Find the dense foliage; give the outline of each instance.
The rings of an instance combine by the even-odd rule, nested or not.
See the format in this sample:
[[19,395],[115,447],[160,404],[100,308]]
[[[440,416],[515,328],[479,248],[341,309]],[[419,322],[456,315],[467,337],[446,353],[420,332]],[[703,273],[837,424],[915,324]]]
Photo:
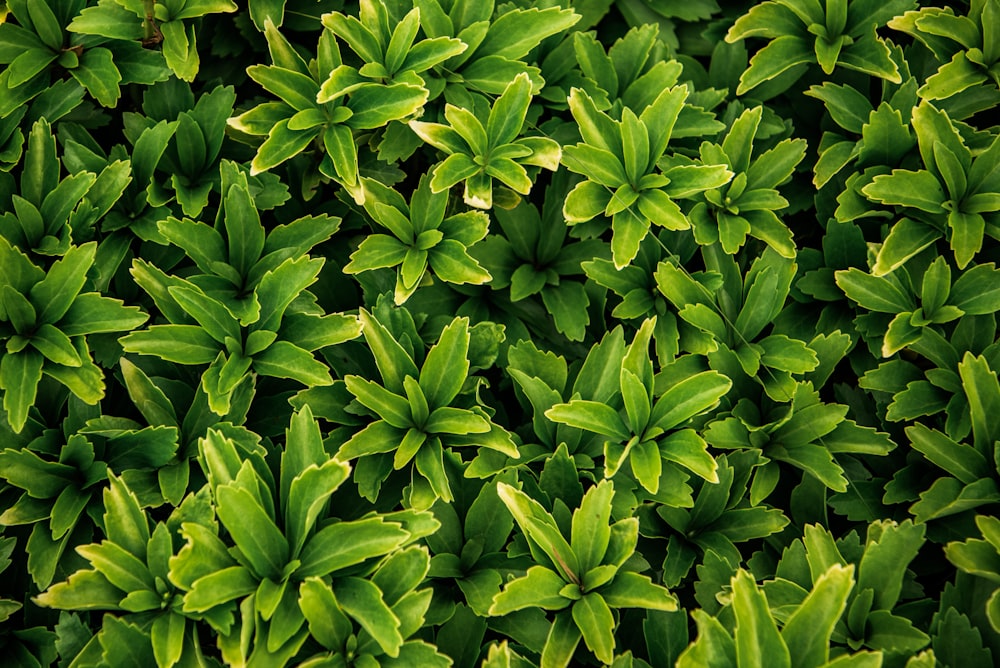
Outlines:
[[1000,663],[1000,268],[1000,0],[770,0],[763,2],[636,0],[6,0],[0,4],[0,659],[6,666],[248,666],[492,668],[588,666],[986,668]]

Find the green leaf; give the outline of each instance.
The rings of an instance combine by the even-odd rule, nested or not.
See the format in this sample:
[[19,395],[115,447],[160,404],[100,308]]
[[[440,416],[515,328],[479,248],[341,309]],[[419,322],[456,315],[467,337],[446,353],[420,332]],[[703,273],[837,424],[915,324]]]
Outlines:
[[466,153],[454,153],[436,166],[433,171],[433,177],[430,183],[432,192],[437,193],[445,191],[458,183],[466,180],[482,172],[483,167],[476,163]]
[[922,424],[916,423],[906,428],[906,434],[910,439],[912,447],[926,457],[928,461],[943,469],[964,483],[968,484],[989,476],[989,470],[986,459],[972,446],[956,442],[939,432],[928,428]]
[[854,565],[843,566],[835,564],[818,578],[809,594],[788,619],[781,631],[781,637],[788,649],[792,664],[804,668],[818,668],[829,662],[830,639],[836,624],[845,610],[848,596],[854,584],[853,579]]
[[29,449],[14,450],[9,448],[0,453],[0,473],[7,483],[26,491],[29,497],[39,499],[55,499],[69,485],[77,472],[75,468],[64,464],[44,460]]
[[958,368],[964,390],[969,402],[973,429],[977,450],[989,452],[993,443],[1000,439],[1000,426],[994,418],[1000,410],[1000,385],[996,372],[992,370],[983,356],[974,357],[971,352],[966,352]]
[[984,235],[985,221],[982,215],[977,213],[967,213],[957,210],[953,210],[948,213],[948,226],[951,230],[950,245],[955,254],[956,263],[959,269],[964,269],[982,247]]
[[731,168],[737,173],[747,172],[750,165],[754,139],[763,114],[763,107],[757,106],[746,110],[734,121],[722,144],[723,151],[728,158]]
[[629,177],[630,182],[635,183],[647,173],[647,169],[650,163],[649,144],[649,136],[645,126],[631,110],[626,107],[623,111],[620,129],[621,131],[625,172]]
[[180,661],[185,645],[185,632],[187,628],[187,620],[183,615],[168,612],[157,617],[153,622],[150,632],[150,640],[157,665],[173,665]]
[[105,532],[109,540],[145,562],[146,551],[150,536],[148,521],[135,494],[128,488],[122,479],[113,475],[109,475],[109,487],[105,489],[103,495]]
[[440,407],[431,412],[424,425],[423,431],[432,434],[456,434],[460,435],[490,432],[491,426],[489,422],[479,415],[469,410],[449,407]]
[[929,225],[904,217],[892,226],[889,235],[885,240],[879,250],[875,264],[872,270],[873,275],[880,277],[890,273],[933,243],[942,236],[940,232]]
[[569,93],[568,104],[572,114],[579,127],[580,133],[585,143],[613,154],[618,150],[620,134],[617,129],[615,122],[606,114],[598,110],[594,101],[583,89],[575,88]]
[[316,107],[320,87],[312,78],[295,71],[272,65],[253,65],[247,68],[247,74],[267,91],[278,97],[298,111]]
[[892,652],[907,653],[913,653],[923,648],[929,643],[930,639],[926,634],[915,627],[909,619],[895,615],[885,610],[875,610],[869,614],[867,622],[868,627],[867,631],[866,644],[870,647]]
[[637,205],[640,212],[652,221],[666,229],[675,231],[689,229],[690,223],[679,206],[664,190],[656,189],[642,191],[637,201]]
[[886,279],[868,274],[857,268],[846,270],[836,271],[835,278],[837,284],[850,299],[869,311],[897,314],[906,311],[914,311],[915,305],[911,297],[905,294],[891,282]]
[[260,315],[258,321],[253,325],[252,330],[263,330],[278,331],[285,311],[292,302],[297,297],[310,285],[315,281],[324,263],[323,258],[311,258],[305,256],[294,260],[289,259],[280,264],[277,268],[264,274],[254,292],[260,304]]
[[910,512],[918,522],[924,522],[958,513],[1000,500],[1000,493],[994,480],[988,478],[966,485],[951,477],[938,478],[926,491],[920,493],[920,500],[911,507]]
[[419,376],[420,387],[427,399],[429,405],[432,409],[449,405],[457,395],[465,381],[469,369],[468,352],[470,337],[467,318],[457,318],[444,328],[437,343],[428,352]]
[[124,305],[121,301],[103,296],[97,293],[85,293],[77,295],[58,323],[58,328],[66,335],[72,337],[81,335],[133,330],[142,325],[149,317],[137,307]]
[[178,426],[176,414],[172,404],[163,391],[135,364],[124,357],[119,362],[122,374],[129,396],[133,403],[150,425],[155,426]]
[[154,590],[156,585],[145,564],[129,552],[114,543],[106,541],[99,544],[84,545],[78,548],[78,553],[89,561],[97,571],[101,573],[114,585],[126,593],[131,593],[144,590]]
[[565,668],[570,665],[572,658],[581,638],[581,631],[570,613],[557,614],[551,625],[541,653],[541,668]]
[[[986,579],[998,584],[1000,569],[1000,559],[994,546],[987,541],[976,539],[969,539],[963,542],[952,542],[946,545],[945,553],[949,561],[960,570]],[[983,516],[976,516],[980,524]]]
[[289,546],[287,541],[270,517],[249,492],[243,489],[230,484],[219,486],[216,490],[217,507],[216,511],[220,520],[225,526],[252,569],[259,577],[275,579],[280,577],[289,557]]
[[65,610],[116,610],[123,597],[123,592],[109,582],[105,576],[95,570],[78,570],[65,581],[56,584],[35,597],[35,602],[41,606]]
[[951,201],[956,202],[962,201],[966,194],[968,184],[965,167],[961,163],[957,155],[940,141],[936,141],[933,146],[933,154],[935,162],[947,188],[947,193]]
[[578,601],[573,604],[572,611],[573,620],[579,629],[586,645],[602,663],[609,664],[613,662],[615,643],[614,631],[615,627],[615,621],[607,604],[600,594],[594,593],[587,593]]
[[53,363],[70,367],[82,367],[83,362],[72,342],[63,332],[49,324],[42,324],[34,333],[30,341],[31,345],[47,359]]
[[772,618],[765,595],[758,588],[752,576],[746,571],[741,569],[732,579],[733,598],[732,604],[736,622],[735,631],[736,654],[738,665],[747,667],[760,666],[792,666],[789,651]]
[[397,83],[388,86],[366,85],[356,90],[349,96],[346,106],[353,111],[353,115],[346,121],[347,125],[356,130],[381,128],[394,120],[399,120],[412,116],[424,105],[428,97],[428,90],[422,86],[405,83]]
[[486,133],[491,147],[498,147],[513,141],[519,134],[525,118],[531,98],[531,81],[526,73],[521,73],[508,85],[504,92],[494,103],[489,115],[486,128]]
[[135,331],[120,340],[125,352],[157,356],[164,360],[188,365],[207,364],[213,361],[221,349],[221,345],[199,326],[191,325],[154,325],[145,330]]
[[951,287],[948,303],[971,315],[983,315],[1000,310],[1000,270],[996,269],[993,263],[986,263],[969,268],[961,274]]
[[678,609],[677,601],[665,587],[654,584],[648,576],[628,571],[620,571],[615,576],[611,583],[600,588],[600,593],[609,606],[616,608],[639,608],[671,612]]
[[403,395],[403,380],[407,375],[418,379],[419,373],[413,360],[392,335],[373,315],[364,309],[361,309],[359,315],[362,325],[362,332],[366,341],[370,347],[386,388],[397,394]]
[[861,135],[863,126],[868,122],[872,109],[872,105],[868,97],[849,85],[839,85],[828,81],[820,86],[811,86],[804,94],[823,101],[832,119],[844,129],[856,135]]
[[83,287],[87,273],[93,263],[97,247],[96,241],[81,246],[72,248],[59,260],[52,265],[44,279],[33,286],[30,291],[30,301],[37,306],[37,323],[56,323],[64,316]]
[[[290,58],[294,63],[295,59],[291,56],[284,56],[283,52],[287,50],[291,52],[291,48],[276,29],[282,25],[286,0],[253,0],[248,4],[251,18],[258,30],[263,31],[267,39],[272,59],[276,64],[285,66],[285,58]],[[283,45],[285,49],[281,49]]]
[[320,579],[315,577],[305,578],[300,587],[299,605],[309,625],[310,634],[322,645],[330,649],[340,647],[353,630],[352,624],[340,608],[337,600],[329,586]]
[[523,58],[532,49],[549,36],[566,31],[580,19],[579,15],[570,10],[556,7],[547,8],[515,9],[502,14],[491,22],[486,35],[476,51],[476,57],[501,56],[514,60]]
[[882,521],[869,525],[867,546],[859,564],[858,579],[858,589],[862,590],[870,588],[875,591],[874,605],[876,609],[890,610],[896,605],[903,587],[906,569],[910,561],[916,556],[924,541],[925,526],[908,520],[901,523]]
[[170,286],[166,289],[170,295],[184,311],[194,318],[203,329],[208,334],[219,343],[224,345],[227,338],[231,338],[237,341],[241,340],[242,336],[239,324],[222,303],[206,294],[195,286]]
[[922,333],[921,328],[913,326],[911,322],[914,313],[904,312],[898,314],[890,323],[886,331],[881,352],[883,357],[888,357],[905,348],[911,346],[920,340]]
[[184,612],[197,613],[206,612],[215,607],[246,596],[254,592],[259,587],[259,579],[252,574],[248,568],[241,566],[233,566],[214,571],[195,580],[189,591],[184,595],[183,608]]
[[614,489],[611,481],[602,480],[585,494],[579,507],[573,514],[571,544],[574,553],[579,561],[580,568],[584,573],[601,564],[610,541],[611,531],[608,524],[611,514]]
[[551,561],[554,567],[566,582],[579,583],[581,574],[577,558],[552,518],[538,503],[519,490],[504,483],[499,483],[497,490],[498,494],[523,532],[534,542]]
[[385,603],[378,587],[368,580],[352,577],[337,579],[334,585],[334,593],[342,610],[357,621],[378,644],[384,652],[390,656],[397,656],[404,640],[399,631],[400,621]]
[[524,576],[515,579],[507,583],[502,590],[495,595],[489,611],[489,615],[506,615],[526,608],[537,607],[548,610],[560,610],[568,606],[572,601],[559,593],[567,584],[565,580],[553,571],[545,567],[536,565],[529,568]]
[[742,95],[765,82],[769,81],[799,65],[806,64],[814,60],[813,48],[802,38],[791,34],[786,34],[772,40],[768,45],[761,49],[751,58],[749,68],[741,75],[736,95]]
[[314,358],[313,354],[287,341],[276,341],[263,351],[253,357],[253,369],[262,375],[294,380],[308,387],[331,385],[333,381],[329,374],[329,368]]
[[658,160],[665,150],[689,92],[688,86],[683,84],[662,90],[650,104],[641,112],[639,117],[649,134],[649,154],[652,160]]
[[659,442],[660,453],[663,458],[681,465],[711,483],[718,482],[717,465],[715,459],[707,452],[707,444],[693,429],[684,429],[670,434]]
[[[795,272],[795,266],[791,259],[769,249],[756,261],[745,280],[749,285],[743,304],[736,319],[735,326],[747,341],[754,340],[782,309],[786,297]],[[696,301],[706,301],[702,298]]]
[[605,187],[593,181],[586,180],[579,183],[568,194],[563,207],[563,214],[569,224],[585,222],[603,213],[611,200],[613,193]]
[[345,185],[356,186],[358,179],[358,162],[357,149],[351,129],[344,125],[330,123],[322,134],[323,145],[332,163],[338,177]]
[[632,435],[618,413],[607,404],[589,400],[575,399],[568,403],[557,404],[544,413],[550,419],[576,428],[611,437],[622,442],[627,441]]
[[975,64],[968,59],[964,51],[957,51],[950,61],[940,66],[936,73],[927,78],[925,84],[918,90],[918,94],[924,99],[931,100],[941,100],[949,98],[973,86],[986,83],[987,75]]
[[635,434],[643,434],[647,426],[650,412],[650,402],[649,391],[643,384],[636,375],[624,367],[621,372],[621,388],[630,430]]
[[305,150],[316,137],[318,133],[317,129],[301,130],[290,130],[288,120],[281,120],[271,127],[266,140],[258,149],[256,154],[251,163],[250,176],[256,176],[281,164]]
[[720,668],[737,665],[736,647],[731,636],[716,618],[701,609],[694,609],[691,614],[697,624],[698,632],[698,638],[678,657],[677,668]]
[[246,276],[252,266],[259,258],[265,242],[264,230],[245,183],[238,182],[230,187],[226,196],[224,222],[228,244],[228,261],[241,275]]
[[587,144],[581,143],[574,146],[565,147],[562,154],[562,163],[572,171],[584,175],[591,180],[603,186],[610,188],[616,188],[630,182],[630,178],[620,160],[612,152]]
[[123,77],[115,63],[112,51],[103,47],[93,47],[85,49],[77,67],[68,71],[100,104],[106,107],[113,107],[117,104],[121,93],[119,83],[123,81]]
[[780,509],[758,507],[727,509],[721,517],[711,524],[711,530],[720,533],[734,543],[747,541],[758,538],[764,538],[780,531],[789,524],[789,520],[784,515]]
[[[643,441],[636,444],[628,451],[629,461],[633,474],[641,485],[652,494],[658,493],[663,469],[662,457],[657,443],[653,441]],[[609,475],[620,464],[606,455],[605,466],[605,476]]]
[[671,167],[664,172],[664,176],[670,179],[670,183],[665,187],[665,191],[674,199],[681,199],[690,197],[704,191],[723,187],[733,179],[733,173],[724,165],[681,164]]
[[203,272],[214,273],[211,268],[217,263],[228,263],[228,257],[222,237],[216,229],[208,225],[185,218],[181,220],[173,217],[168,217],[158,222],[157,227],[160,233],[172,243],[183,249],[188,256],[193,260]]
[[911,207],[934,214],[943,214],[945,210],[942,204],[948,199],[939,181],[931,172],[924,170],[914,171],[895,169],[891,174],[876,176],[873,181],[862,189],[862,193],[870,199],[884,204]]
[[325,576],[361,563],[367,560],[388,554],[408,541],[412,535],[398,523],[386,521],[381,516],[358,520],[341,522],[324,527],[308,540],[301,553],[301,564],[296,573],[297,577]]
[[323,510],[329,497],[347,478],[350,473],[350,468],[346,463],[331,459],[320,465],[312,464],[291,481],[285,515],[285,527],[290,543],[292,554],[296,554],[302,547],[310,530]]
[[364,379],[358,376],[350,375],[344,378],[347,389],[357,398],[360,403],[374,411],[380,417],[393,427],[404,430],[409,429],[413,424],[413,419],[408,401],[403,397],[390,392],[376,383]]
[[431,268],[439,279],[456,284],[484,284],[493,278],[467,251],[460,241],[445,238],[428,251],[428,261]]
[[41,354],[31,350],[25,350],[16,354],[5,354],[0,362],[0,389],[4,390],[3,406],[7,413],[7,418],[14,431],[19,433],[23,428],[27,420],[28,412],[35,402],[38,384],[41,378],[44,359]]
[[614,214],[612,222],[612,257],[617,269],[621,269],[629,264],[636,257],[641,242],[649,231],[650,219],[639,215],[631,208],[627,208]]
[[352,459],[369,455],[390,452],[399,448],[409,432],[392,426],[383,420],[378,420],[356,433],[345,443],[338,450],[337,456],[344,459]]
[[687,420],[707,410],[718,402],[732,387],[732,381],[718,372],[712,371],[704,371],[688,377],[672,386],[657,399],[650,418],[651,424],[667,431],[683,423]]
[[803,342],[796,339],[791,339],[783,335],[772,335],[765,338],[756,343],[762,348],[760,360],[763,365],[773,368],[794,373],[806,373],[816,368],[820,362],[816,353]]
[[590,321],[588,310],[589,301],[584,284],[576,282],[567,281],[561,283],[558,287],[542,290],[541,294],[543,303],[550,314],[551,313],[557,329],[572,341],[580,341],[584,339],[586,327]]

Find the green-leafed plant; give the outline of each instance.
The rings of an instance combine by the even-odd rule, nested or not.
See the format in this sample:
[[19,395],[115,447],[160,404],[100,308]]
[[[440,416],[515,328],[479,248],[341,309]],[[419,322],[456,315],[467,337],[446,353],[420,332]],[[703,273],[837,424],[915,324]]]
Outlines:
[[63,386],[86,403],[95,404],[104,394],[103,373],[94,362],[87,343],[87,335],[128,330],[141,325],[148,317],[136,307],[127,307],[120,301],[92,292],[82,292],[87,282],[87,273],[94,261],[97,246],[94,242],[71,248],[46,271],[34,264],[3,237],[0,241],[0,267],[3,271],[2,306],[0,333],[6,346],[0,365],[0,389],[4,389],[4,406],[9,424],[17,433],[23,429],[35,400],[43,375]]
[[497,290],[509,290],[511,302],[517,302],[538,294],[547,312],[551,314],[556,329],[570,340],[582,341],[589,321],[590,299],[585,284],[569,277],[583,275],[583,262],[608,257],[607,245],[598,239],[587,239],[574,242],[567,239],[567,229],[561,218],[559,198],[552,196],[559,190],[552,184],[542,210],[523,202],[513,209],[494,209],[494,216],[502,234],[492,235],[480,245],[475,253],[492,275],[491,287]]
[[580,641],[603,663],[610,664],[614,659],[616,622],[611,609],[638,608],[668,611],[676,610],[676,601],[666,589],[652,582],[649,577],[628,569],[627,563],[634,550],[638,534],[638,523],[633,517],[609,524],[614,490],[612,482],[604,481],[590,489],[582,498],[580,507],[573,513],[571,539],[567,541],[556,522],[539,504],[521,491],[502,482],[498,487],[498,493],[527,539],[533,558],[540,564],[528,569],[526,574],[508,582],[494,598],[490,615],[505,615],[531,606],[556,611],[541,656],[541,666],[568,666]]
[[1000,337],[1000,0],[742,0],[361,0],[0,0],[0,664],[25,667],[466,668],[655,667],[990,668],[1000,655]]
[[[911,217],[920,225],[919,231],[932,237],[947,239],[959,268],[963,270],[982,248],[984,234],[995,236],[997,232],[996,218],[1000,205],[995,196],[996,165],[1000,157],[1000,145],[995,141],[975,158],[946,113],[925,102],[914,108],[912,123],[924,168],[916,170],[893,170],[891,174],[876,176],[870,184],[862,188],[862,193],[873,201],[901,207],[912,212]],[[898,245],[914,243],[914,230],[887,241],[886,246],[899,253]]]
[[393,234],[378,233],[367,236],[351,256],[351,262],[343,268],[345,273],[356,273],[385,268],[397,268],[394,296],[396,304],[402,304],[423,284],[429,282],[432,273],[441,280],[457,284],[483,284],[492,277],[469,253],[469,248],[487,236],[488,218],[481,212],[468,211],[447,216],[448,196],[440,192],[434,193],[430,178],[423,178],[408,204],[398,192],[373,180],[362,180],[366,189],[365,208],[372,218]]
[[[948,544],[945,551],[947,558],[962,571],[986,580],[991,586],[998,584],[998,566],[1000,566],[1000,526],[994,516],[976,515],[975,522],[983,538],[974,537],[962,542],[953,542]],[[1000,629],[1000,601],[999,588],[994,588],[985,605],[985,612],[994,631]]]
[[356,200],[363,201],[363,195],[358,178],[358,150],[354,133],[381,127],[392,121],[415,115],[426,101],[429,93],[422,85],[402,81],[390,84],[376,83],[351,75],[351,68],[343,64],[338,43],[333,32],[325,31],[320,35],[316,58],[307,62],[274,26],[265,27],[272,64],[250,66],[248,75],[280,101],[265,102],[229,120],[230,127],[252,137],[266,137],[251,163],[251,174],[259,174],[275,167],[314,146],[321,157],[315,166],[323,176],[341,183],[353,193]]
[[775,612],[766,593],[756,583],[750,573],[741,569],[732,579],[729,600],[732,621],[728,628],[718,619],[699,610],[693,614],[698,630],[698,637],[678,659],[677,665],[684,668],[699,666],[750,666],[763,664],[778,666],[822,666],[881,665],[883,658],[880,652],[863,651],[852,654],[842,653],[837,656],[831,652],[831,641],[836,625],[854,585],[854,567],[831,564],[829,568],[817,577],[813,586],[797,604],[789,605],[782,612],[783,627],[778,630]]
[[132,273],[169,322],[134,332],[121,341],[126,352],[156,356],[164,360],[187,365],[210,364],[201,381],[212,411],[224,416],[229,410],[232,394],[249,372],[293,380],[309,386],[331,384],[327,369],[313,357],[312,351],[358,337],[361,331],[355,317],[337,314],[325,315],[312,304],[307,288],[316,280],[324,261],[304,254],[316,243],[329,235],[338,222],[328,217],[304,218],[277,229],[266,236],[251,198],[245,175],[230,165],[222,186],[226,190],[225,211],[218,228],[187,219],[168,218],[159,225],[160,234],[184,249],[204,274],[186,279],[166,274],[152,264],[137,260]]
[[906,33],[921,41],[942,64],[934,74],[929,77],[919,91],[920,96],[929,100],[945,100],[978,86],[977,95],[996,95],[995,87],[1000,85],[1000,45],[995,27],[1000,17],[1000,7],[995,0],[982,0],[972,3],[966,16],[956,15],[953,8],[926,7],[905,12],[888,22],[889,27]]
[[778,186],[789,180],[796,166],[805,156],[806,142],[799,139],[785,139],[764,152],[754,156],[754,143],[761,121],[763,107],[756,107],[745,111],[734,121],[720,144],[705,142],[698,148],[703,163],[724,165],[734,176],[726,183],[704,191],[704,201],[695,205],[688,214],[699,244],[709,245],[719,242],[725,252],[733,255],[749,235],[764,242],[784,257],[793,257],[795,253],[792,232],[783,225],[775,212],[788,206],[788,202],[777,190]]
[[670,230],[687,230],[691,224],[674,199],[690,198],[703,191],[724,186],[733,176],[724,165],[696,163],[687,160],[679,164],[662,163],[675,124],[688,95],[688,87],[681,85],[663,91],[637,114],[628,108],[623,109],[621,122],[600,111],[584,91],[577,89],[570,94],[569,103],[584,142],[566,148],[563,162],[569,169],[586,177],[567,196],[563,211],[568,223],[583,223],[601,214],[610,218],[613,233],[611,247],[616,268],[621,269],[635,259],[640,243],[653,223]]
[[870,1],[829,0],[822,4],[817,0],[771,0],[759,4],[737,20],[726,34],[726,41],[733,42],[751,37],[763,37],[771,41],[751,59],[749,68],[741,76],[736,95],[741,95],[784,74],[782,85],[788,85],[803,74],[809,64],[818,64],[824,74],[831,75],[837,66],[899,83],[898,66],[891,60],[889,47],[875,29],[914,6],[913,0],[895,0],[889,3]]
[[446,158],[431,171],[431,192],[439,193],[459,183],[465,184],[463,198],[466,204],[477,208],[490,209],[493,205],[493,178],[505,185],[503,201],[517,203],[519,195],[529,195],[532,182],[525,165],[555,170],[558,166],[561,153],[559,144],[550,138],[542,136],[521,136],[532,95],[532,84],[526,73],[520,73],[503,91],[486,113],[478,113],[449,104],[445,104],[444,115],[448,125],[414,120],[408,126],[424,141],[447,154]]
[[81,11],[68,28],[71,32],[112,40],[123,40],[134,45],[139,41],[144,46],[159,45],[166,64],[174,75],[183,81],[193,81],[199,72],[200,58],[194,21],[209,14],[235,12],[239,7],[230,0],[170,0],[158,2],[151,0],[100,0],[96,5]]
[[347,461],[361,457],[374,458],[371,469],[366,471],[367,483],[358,482],[366,496],[378,497],[378,486],[393,469],[397,470],[413,464],[409,500],[415,508],[428,508],[437,498],[449,503],[453,497],[445,468],[444,453],[454,447],[471,446],[491,449],[515,459],[520,455],[509,433],[491,421],[490,416],[478,406],[461,407],[454,404],[465,384],[469,369],[470,334],[467,319],[455,319],[442,331],[439,341],[426,352],[419,370],[413,356],[395,341],[389,330],[369,313],[362,311],[361,318],[365,339],[376,354],[375,361],[382,379],[382,384],[357,376],[346,376],[344,385],[358,403],[377,418],[340,447],[337,455]]
[[[662,486],[669,498],[660,500],[669,504],[675,495],[684,496],[686,474],[679,466],[713,483],[718,482],[716,461],[707,453],[707,445],[694,429],[678,429],[689,420],[713,407],[731,389],[731,380],[714,371],[705,371],[682,378],[669,365],[661,373],[666,381],[658,392],[654,386],[654,376],[648,350],[655,320],[646,320],[632,343],[620,358],[619,386],[606,403],[577,399],[553,406],[545,413],[551,420],[604,435],[604,476],[611,479],[628,462],[628,469],[645,490],[655,496]],[[612,407],[621,402],[625,411],[624,418]]]

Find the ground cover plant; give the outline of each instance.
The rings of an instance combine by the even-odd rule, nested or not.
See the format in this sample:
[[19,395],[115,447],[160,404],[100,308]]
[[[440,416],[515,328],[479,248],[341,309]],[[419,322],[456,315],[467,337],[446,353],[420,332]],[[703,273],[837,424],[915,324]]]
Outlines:
[[0,659],[6,666],[525,667],[987,668],[1000,663],[1000,268],[1000,0],[542,0],[3,0],[0,9]]

